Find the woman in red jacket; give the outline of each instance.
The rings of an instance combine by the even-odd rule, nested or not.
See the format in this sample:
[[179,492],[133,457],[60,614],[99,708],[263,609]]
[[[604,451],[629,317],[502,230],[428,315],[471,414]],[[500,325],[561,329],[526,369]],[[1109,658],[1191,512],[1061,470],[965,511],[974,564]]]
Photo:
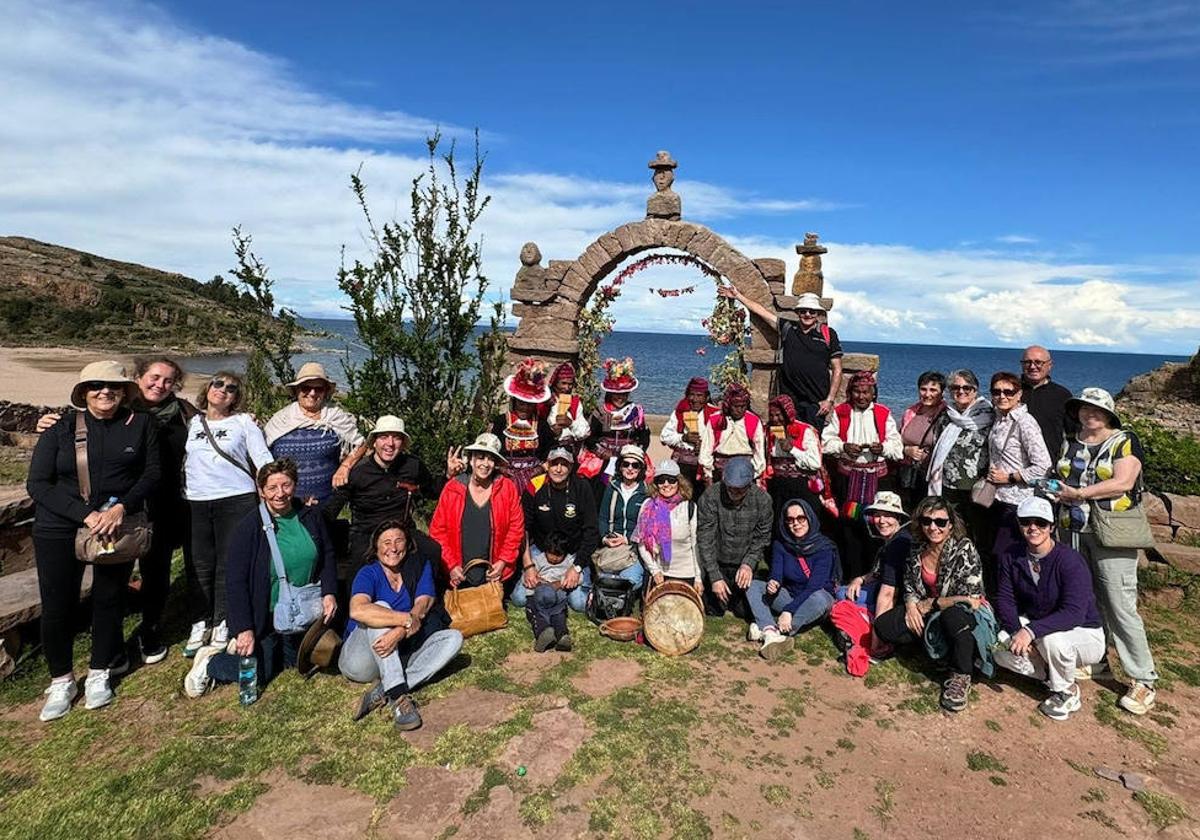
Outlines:
[[[480,585],[486,581],[509,581],[516,569],[518,555],[524,536],[524,520],[519,491],[515,483],[500,473],[499,467],[505,460],[501,453],[501,443],[496,435],[486,432],[477,437],[473,444],[462,449],[469,459],[469,469],[448,481],[441,493],[430,524],[429,533],[441,546],[443,562],[451,587]],[[477,566],[468,574],[464,569],[471,561],[480,558],[487,560],[488,567]]]

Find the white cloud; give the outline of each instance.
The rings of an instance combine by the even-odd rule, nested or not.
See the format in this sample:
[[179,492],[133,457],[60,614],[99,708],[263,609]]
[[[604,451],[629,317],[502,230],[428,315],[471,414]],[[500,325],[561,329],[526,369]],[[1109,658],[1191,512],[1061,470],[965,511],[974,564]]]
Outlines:
[[[343,316],[334,278],[343,242],[352,256],[365,252],[362,221],[349,191],[349,174],[362,165],[376,219],[406,211],[409,183],[424,168],[423,139],[437,118],[357,106],[305,88],[286,64],[234,42],[186,30],[144,5],[43,4],[6,0],[0,40],[0,81],[5,118],[0,127],[0,229],[205,278],[232,265],[229,229],[242,223],[277,280],[279,299],[310,315]],[[968,245],[946,250],[921,250],[903,245],[832,242],[826,259],[827,293],[836,298],[832,321],[848,338],[982,344],[1033,339],[1048,343],[1191,351],[1200,311],[1181,285],[1148,285],[1145,279],[1200,276],[1196,255],[1182,255],[1155,266],[1084,264],[1046,254],[1014,256],[1009,249],[990,251]],[[499,153],[489,158],[485,188],[494,198],[482,221],[486,273],[496,294],[508,292],[522,242],[536,239],[547,259],[572,259],[601,233],[641,216],[651,187],[642,159],[631,162],[627,183],[551,172],[505,172]],[[713,304],[704,277],[681,269],[660,268],[639,275],[614,310],[624,328],[696,329]],[[838,208],[832,201],[767,197],[687,179],[684,171],[677,182],[686,217],[716,225],[750,214],[797,214],[796,230],[824,227],[804,214]],[[796,269],[793,241],[730,235],[730,242],[751,257],[778,257]],[[698,285],[697,295],[663,300],[647,289]],[[1005,245],[1032,244],[1034,238],[1012,233],[997,239]],[[451,125],[449,135],[470,139]]]

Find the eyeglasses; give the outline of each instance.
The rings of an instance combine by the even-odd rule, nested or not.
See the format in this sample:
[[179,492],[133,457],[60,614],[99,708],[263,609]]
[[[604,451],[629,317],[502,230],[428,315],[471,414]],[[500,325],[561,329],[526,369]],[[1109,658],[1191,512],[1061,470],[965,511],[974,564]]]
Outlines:
[[232,394],[237,394],[241,387],[238,383],[221,379],[212,379],[209,384],[210,389],[222,390],[227,393]]
[[298,390],[301,392],[313,392],[322,393],[326,390],[326,386],[322,383],[303,383],[298,386]]
[[942,529],[947,528],[951,520],[947,517],[939,517],[922,516],[918,517],[919,524],[923,527],[929,527],[933,526]]
[[114,391],[119,391],[124,389],[124,383],[116,382],[92,381],[88,381],[84,383],[86,391],[100,391],[106,389]]
[[1051,523],[1041,518],[1029,517],[1019,518],[1018,521],[1021,528],[1031,528],[1046,529],[1050,527]]
[[678,484],[678,478],[673,476],[659,476],[654,479],[654,483],[657,485],[672,484]]
[[1005,388],[991,388],[991,396],[998,397],[1013,398],[1019,391],[1019,389]]
[[953,392],[971,392],[977,390],[976,386],[970,385],[952,385],[948,388]]
[[785,522],[788,524],[808,523],[807,517],[802,515],[793,517],[791,516],[785,517]]
[[1050,364],[1050,360],[1030,359],[1022,359],[1021,362],[1022,366],[1039,368],[1044,367]]

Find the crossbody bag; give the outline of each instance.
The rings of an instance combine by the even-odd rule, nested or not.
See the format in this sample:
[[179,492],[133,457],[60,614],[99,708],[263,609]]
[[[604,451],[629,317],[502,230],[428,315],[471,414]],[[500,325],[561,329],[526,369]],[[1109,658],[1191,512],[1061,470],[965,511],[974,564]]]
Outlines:
[[[86,525],[77,530],[74,542],[76,558],[82,562],[93,564],[119,564],[139,560],[147,554],[151,546],[152,527],[145,513],[125,514],[121,524],[112,535],[102,536],[94,535]],[[82,410],[75,414],[75,433],[74,440],[75,458],[80,494],[86,505],[91,503],[91,488],[87,449],[87,433],[86,420]]]

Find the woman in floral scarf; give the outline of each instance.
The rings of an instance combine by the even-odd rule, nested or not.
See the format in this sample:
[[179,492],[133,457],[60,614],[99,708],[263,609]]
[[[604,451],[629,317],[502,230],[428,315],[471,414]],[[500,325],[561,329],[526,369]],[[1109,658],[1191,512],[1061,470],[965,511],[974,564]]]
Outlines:
[[972,503],[970,496],[974,483],[986,473],[988,464],[987,439],[995,416],[991,403],[979,393],[979,381],[970,369],[959,369],[949,373],[947,389],[952,397],[946,409],[938,418],[933,427],[933,447],[928,466],[928,494],[944,496],[963,517],[969,536],[976,545],[990,546],[994,538],[989,532],[987,510]]

